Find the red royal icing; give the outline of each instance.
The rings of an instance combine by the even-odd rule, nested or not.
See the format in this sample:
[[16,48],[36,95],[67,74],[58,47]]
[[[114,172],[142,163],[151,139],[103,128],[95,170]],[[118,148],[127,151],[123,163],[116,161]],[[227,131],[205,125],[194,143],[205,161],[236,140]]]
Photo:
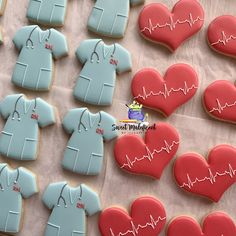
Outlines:
[[166,166],[174,156],[178,149],[179,145],[179,136],[175,128],[170,125],[166,123],[156,123],[156,129],[150,129],[146,131],[144,141],[140,136],[133,134],[129,134],[119,137],[116,143],[114,150],[115,158],[120,168],[132,173],[147,175],[159,179],[163,171]]
[[189,192],[204,196],[212,200],[213,201],[218,202],[224,193],[231,185],[235,183],[236,179],[236,150],[234,147],[227,145],[219,145],[212,149],[210,152],[207,160],[199,154],[193,153],[188,153],[183,155],[176,160],[174,167],[174,175],[178,185],[183,189]]
[[148,5],[144,7],[140,14],[139,19],[139,29],[142,35],[146,38],[154,42],[164,44],[173,51],[177,49],[184,41],[196,33],[202,28],[204,21],[204,11],[200,3],[196,0],[181,0],[176,3],[171,12],[169,10],[165,5],[158,3],[153,3]]
[[176,108],[185,103],[194,96],[197,90],[198,86],[198,78],[196,73],[193,68],[188,65],[184,64],[175,64],[170,67],[167,71],[163,78],[156,69],[146,68],[140,71],[134,76],[131,87],[133,95],[136,101],[145,106],[155,110],[159,110],[167,116],[174,112]]
[[222,16],[218,17],[212,21],[208,28],[208,33],[207,33],[209,45],[215,50],[221,53],[231,56],[235,57],[236,55],[236,18],[235,16],[225,15],[226,16]]
[[231,218],[229,216],[222,212],[215,212],[208,215],[203,222],[202,230],[201,227],[193,218],[185,216],[181,216],[177,218],[176,218],[169,224],[167,232],[167,236],[221,236],[232,236],[236,235],[236,229],[235,224]]
[[166,222],[166,215],[165,210],[162,204],[156,199],[152,197],[143,197],[139,198],[132,203],[131,209],[131,213],[130,215],[124,210],[117,207],[108,208],[101,213],[99,221],[99,226],[102,236],[158,236],[164,227]]
[[209,114],[213,117],[222,120],[235,123],[236,121],[236,89],[235,85],[228,81],[224,80],[220,80],[214,82],[207,87],[204,93],[203,98],[204,105],[207,112]]

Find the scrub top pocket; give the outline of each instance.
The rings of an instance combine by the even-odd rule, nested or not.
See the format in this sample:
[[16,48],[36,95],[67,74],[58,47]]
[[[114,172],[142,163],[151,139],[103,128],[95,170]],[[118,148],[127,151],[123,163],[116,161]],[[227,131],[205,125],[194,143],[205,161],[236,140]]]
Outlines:
[[64,20],[65,16],[65,6],[60,4],[54,4],[52,11],[52,13],[50,17],[50,22],[53,23],[58,23],[62,24]]
[[94,30],[98,31],[101,23],[104,12],[104,9],[102,8],[97,7],[93,7],[92,13],[91,14],[89,18],[88,24],[89,28],[93,29]]
[[61,236],[60,233],[60,226],[56,225],[53,224],[48,222],[47,227],[45,232],[45,236]]
[[91,79],[87,77],[83,76],[80,76],[75,87],[74,92],[74,96],[79,99],[85,102],[86,102],[87,97],[89,92],[91,81]]
[[85,236],[85,233],[81,231],[73,231],[72,234],[72,236]]
[[112,104],[112,100],[114,89],[114,85],[106,83],[104,83],[102,87],[100,95],[98,104],[101,105],[110,105]]
[[123,36],[127,25],[128,17],[124,15],[121,14],[117,14],[115,17],[112,27],[112,29],[111,34],[118,37],[121,36]]
[[27,17],[28,17],[32,19],[34,19],[36,16],[37,21],[39,16],[39,15],[42,2],[43,1],[37,0],[31,0],[29,4],[29,7],[27,13]]
[[6,155],[4,156],[8,156],[9,155],[10,147],[11,149],[11,144],[13,136],[13,134],[11,133],[6,132],[2,131],[0,137],[0,146],[1,154]]
[[26,76],[28,68],[28,65],[24,63],[18,62],[17,61],[15,67],[14,72],[12,78],[13,83],[20,86],[24,86]]
[[22,150],[21,156],[21,160],[31,160],[35,158],[34,155],[35,157],[34,153],[35,154],[37,150],[37,140],[35,139],[29,138],[25,138]]
[[35,89],[38,90],[38,89],[41,90],[48,90],[49,85],[51,84],[52,72],[50,69],[45,68],[41,68],[39,71],[38,78],[35,85]]
[[76,169],[79,159],[79,149],[67,146],[65,151],[64,156],[66,157],[68,157],[63,159],[63,164],[62,162],[64,168],[71,170],[76,171]]
[[5,232],[10,232],[14,233],[15,231],[15,233],[19,231],[20,217],[20,216],[19,212],[9,211],[9,212],[6,219],[6,223]]

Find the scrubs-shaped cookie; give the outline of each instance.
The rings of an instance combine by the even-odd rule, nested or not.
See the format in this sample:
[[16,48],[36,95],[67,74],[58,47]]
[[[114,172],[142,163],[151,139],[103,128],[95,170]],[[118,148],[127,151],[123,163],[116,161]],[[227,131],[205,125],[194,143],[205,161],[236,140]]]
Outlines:
[[96,0],[95,6],[94,6],[88,21],[88,29],[98,34],[116,38],[117,37],[123,37],[127,26],[130,8],[130,5],[134,5],[143,3],[145,1],[143,0],[118,0],[120,1],[114,0]]
[[95,114],[91,113],[87,108],[71,109],[66,115],[63,121],[63,126],[65,129],[71,136],[68,142],[64,155],[64,159],[62,164],[64,168],[76,173],[88,175],[95,175],[100,173],[102,167],[104,152],[104,147],[103,140],[108,141],[116,137],[117,137],[117,132],[112,127],[116,122],[114,118],[108,114],[102,111]]
[[2,117],[7,121],[0,135],[0,154],[13,159],[20,160],[35,160],[37,151],[39,132],[39,127],[42,128],[55,123],[55,117],[53,107],[40,98],[29,100],[22,94],[8,95],[0,104],[0,113]]
[[53,74],[53,58],[56,59],[67,55],[68,51],[66,39],[64,35],[54,29],[49,29],[44,31],[40,29],[40,27],[36,25],[22,27],[15,35],[13,41],[16,47],[20,52],[20,54],[17,60],[14,70],[12,78],[12,82],[17,86],[32,90],[49,90],[51,85]]
[[70,187],[66,182],[62,182],[58,183],[54,183],[49,185],[46,190],[43,196],[43,202],[52,212],[49,218],[44,236],[86,236],[86,215],[90,216],[95,214],[101,210],[100,200],[97,194],[87,186],[84,183],[75,188]]
[[0,232],[15,233],[19,232],[22,215],[22,209],[23,205],[22,202],[22,198],[29,198],[34,194],[38,192],[36,181],[36,177],[33,173],[26,169],[22,167],[16,169],[12,169],[6,164],[1,163],[0,166]]
[[120,74],[124,72],[130,71],[132,66],[131,57],[130,53],[124,48],[120,45],[115,43],[111,45],[107,45],[100,39],[84,40],[79,47],[76,52],[77,57],[83,65],[83,67],[78,80],[74,89],[74,96],[79,100],[90,104],[99,105],[111,105],[115,84],[116,77],[116,73]]
[[67,0],[30,0],[27,12],[27,17],[30,21],[49,26],[62,26],[64,23],[66,12],[67,4]]

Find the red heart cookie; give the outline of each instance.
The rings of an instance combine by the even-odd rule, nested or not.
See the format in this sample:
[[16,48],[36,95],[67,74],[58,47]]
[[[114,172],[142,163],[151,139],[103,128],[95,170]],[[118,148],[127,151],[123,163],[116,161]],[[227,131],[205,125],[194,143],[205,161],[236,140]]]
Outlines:
[[166,123],[158,123],[154,125],[154,129],[148,129],[145,134],[145,141],[137,135],[130,134],[122,136],[117,139],[114,150],[115,157],[118,164],[121,168],[129,172],[137,174],[141,174],[146,175],[159,179],[163,171],[166,166],[174,156],[178,149],[179,145],[179,136],[175,128],[170,125]]
[[181,216],[177,218],[176,218],[169,224],[167,232],[167,236],[235,236],[236,234],[236,229],[235,225],[233,221],[229,216],[222,212],[215,212],[210,214],[204,219],[202,230],[200,225],[192,218],[185,216]]
[[102,236],[157,236],[161,232],[165,225],[166,221],[166,215],[165,210],[162,204],[156,199],[152,197],[141,197],[134,201],[131,207],[131,215],[129,216],[127,212],[117,207],[108,208],[101,213],[99,221],[99,226]]
[[224,193],[230,186],[236,182],[236,150],[234,147],[227,145],[219,145],[211,150],[208,157],[208,161],[203,157],[195,153],[188,153],[183,155],[176,160],[174,167],[174,175],[177,182],[179,186],[189,192],[201,195],[207,197],[213,201],[218,202]]
[[224,80],[220,80],[214,82],[208,86],[204,92],[203,99],[204,106],[208,114],[215,118],[229,122],[236,123],[236,89],[235,85],[228,81]]
[[235,16],[225,15],[226,16],[222,16],[218,17],[212,21],[208,28],[208,33],[207,33],[209,45],[215,50],[226,55],[235,57],[236,55],[236,18]]
[[202,28],[204,21],[204,12],[202,7],[197,0],[181,0],[176,3],[171,12],[169,10],[165,5],[158,3],[153,3],[148,5],[144,7],[140,14],[139,19],[139,28],[141,35],[145,37],[145,38],[154,42],[166,45],[169,49],[173,51],[177,49],[184,41],[196,33]]
[[141,104],[152,109],[161,111],[164,115],[168,116],[176,110],[176,108],[185,103],[194,96],[197,90],[198,86],[198,78],[196,73],[193,68],[188,65],[184,64],[175,64],[170,67],[167,71],[163,78],[156,70],[149,68],[144,69],[138,72],[133,78],[131,87],[134,98],[137,101]]

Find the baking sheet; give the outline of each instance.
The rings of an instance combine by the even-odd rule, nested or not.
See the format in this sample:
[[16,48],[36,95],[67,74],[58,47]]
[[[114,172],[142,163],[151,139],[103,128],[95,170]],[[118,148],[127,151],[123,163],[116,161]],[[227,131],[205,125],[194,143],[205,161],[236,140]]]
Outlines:
[[[61,121],[66,112],[72,108],[85,106],[73,99],[72,92],[76,79],[81,67],[74,54],[76,49],[81,41],[88,38],[101,38],[93,34],[87,32],[86,23],[94,2],[90,0],[68,0],[67,16],[65,26],[60,29],[67,37],[70,51],[68,57],[58,60],[55,64],[55,77],[51,91],[46,93],[37,93],[19,89],[13,86],[10,81],[13,70],[18,54],[13,45],[12,39],[16,31],[28,23],[26,15],[28,0],[9,0],[4,14],[0,19],[0,24],[3,28],[4,44],[0,49],[0,100],[9,94],[22,92],[31,97],[39,96],[58,108],[57,124],[48,128],[41,130],[41,139],[39,153],[37,161],[22,163],[11,161],[5,158],[0,158],[1,162],[8,162],[12,167],[25,166],[38,175],[40,193],[25,201],[23,228],[18,236],[42,236],[49,216],[50,212],[41,202],[42,193],[47,185],[52,182],[66,180],[73,185],[77,185],[81,183],[86,183],[99,193],[103,208],[113,205],[120,205],[128,210],[132,201],[142,195],[150,194],[160,199],[163,203],[166,209],[168,221],[181,214],[188,214],[200,220],[207,214],[215,210],[222,210],[228,213],[236,220],[236,185],[231,187],[224,195],[220,202],[216,204],[205,199],[187,193],[179,189],[172,178],[172,169],[173,161],[168,165],[159,181],[155,181],[147,177],[137,176],[123,172],[117,166],[114,160],[113,153],[114,142],[105,145],[105,156],[103,168],[101,174],[95,177],[86,177],[63,171],[60,164],[63,157],[63,152],[69,137],[62,128]],[[128,28],[124,39],[116,40],[132,53],[133,61],[133,71],[117,77],[116,87],[112,106],[103,109],[118,119],[122,119],[127,116],[127,109],[124,105],[131,100],[130,85],[133,74],[144,67],[153,67],[163,74],[170,65],[181,62],[188,63],[194,67],[199,76],[200,84],[198,92],[192,100],[177,110],[170,118],[166,119],[157,113],[148,110],[150,123],[162,121],[168,121],[177,128],[181,137],[181,144],[177,156],[189,151],[196,151],[205,156],[211,148],[218,144],[227,143],[236,146],[236,126],[213,120],[204,112],[201,103],[201,97],[204,90],[212,81],[219,79],[226,79],[234,83],[236,76],[236,60],[215,53],[209,48],[206,42],[206,32],[208,24],[216,17],[225,14],[235,14],[236,0],[200,0],[206,12],[206,18],[204,26],[200,33],[193,37],[172,54],[165,48],[146,41],[138,34],[137,25],[137,18],[142,6],[138,6],[131,9]],[[97,224],[99,214],[88,218],[87,235],[92,236],[100,235]],[[177,1],[171,0],[162,1],[146,0],[146,4],[153,2],[162,2],[171,8]],[[87,106],[93,112],[99,111],[98,107]],[[4,125],[4,121],[0,119],[0,129]],[[106,43],[112,43],[114,40],[105,40]]]

